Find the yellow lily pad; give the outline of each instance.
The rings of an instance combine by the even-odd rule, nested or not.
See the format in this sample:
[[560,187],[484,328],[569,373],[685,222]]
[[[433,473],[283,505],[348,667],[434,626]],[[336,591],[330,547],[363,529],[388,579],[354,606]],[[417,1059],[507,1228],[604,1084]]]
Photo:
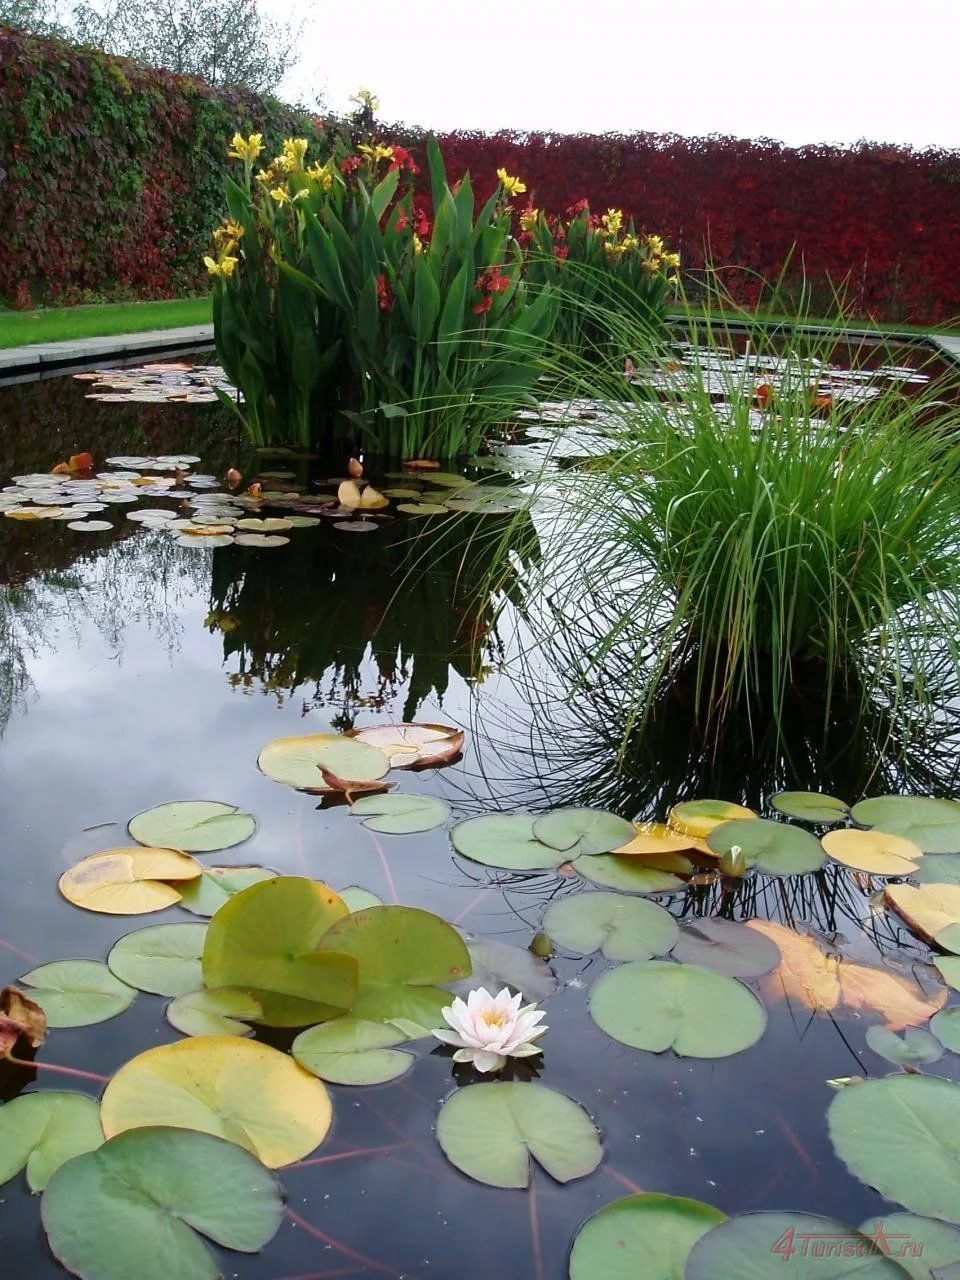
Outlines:
[[198,879],[202,873],[202,866],[189,855],[175,850],[160,848],[126,847],[103,851],[82,859],[60,877],[59,888],[62,895],[73,904],[88,910],[110,914],[131,915],[153,912],[178,903],[182,897],[176,883]]
[[852,828],[840,828],[824,835],[821,839],[821,844],[830,858],[852,869],[881,876],[911,876],[918,870],[918,862],[923,856],[922,851],[915,843],[900,836],[890,835],[877,830],[865,831]]
[[664,824],[654,822],[636,823],[636,834],[633,839],[612,852],[622,857],[646,857],[678,852],[698,847],[697,838],[692,836],[680,833]]
[[888,885],[884,891],[885,902],[895,910],[912,930],[923,938],[955,953],[960,953],[960,884],[934,884],[915,886],[904,884]]
[[668,827],[679,834],[703,839],[716,827],[722,823],[733,820],[757,818],[757,814],[748,808],[734,803],[710,799],[683,802],[674,807],[668,815]]

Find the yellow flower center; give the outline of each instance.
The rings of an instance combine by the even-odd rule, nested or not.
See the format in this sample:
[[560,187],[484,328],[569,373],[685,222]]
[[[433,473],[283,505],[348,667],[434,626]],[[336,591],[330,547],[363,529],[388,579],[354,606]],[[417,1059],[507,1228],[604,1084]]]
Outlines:
[[494,1009],[487,1009],[480,1015],[480,1019],[486,1026],[490,1027],[503,1028],[506,1024],[508,1020],[507,1016],[504,1012]]

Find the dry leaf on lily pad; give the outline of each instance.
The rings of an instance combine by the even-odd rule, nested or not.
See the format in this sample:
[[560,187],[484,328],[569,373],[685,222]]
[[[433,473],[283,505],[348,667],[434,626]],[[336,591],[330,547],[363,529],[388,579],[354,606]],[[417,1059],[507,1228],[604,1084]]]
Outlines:
[[156,848],[126,847],[104,851],[82,859],[59,878],[59,890],[68,901],[84,909],[109,914],[143,914],[163,909],[180,901],[181,894],[175,884],[200,878],[202,866],[189,855],[175,850]]
[[464,731],[448,726],[430,723],[403,723],[373,726],[348,731],[347,736],[376,747],[387,755],[391,768],[403,768],[439,766],[449,763],[461,752],[464,742]]
[[917,873],[919,860],[924,856],[919,847],[901,836],[889,835],[878,830],[865,831],[852,828],[841,828],[828,833],[821,838],[822,847],[831,859],[854,870],[878,876],[909,876]]
[[888,885],[884,892],[885,902],[895,910],[912,930],[924,939],[954,953],[960,953],[960,884],[925,884],[915,887],[905,884]]
[[41,1006],[14,987],[8,986],[0,990],[0,1060],[9,1057],[21,1039],[29,1049],[37,1049],[43,1042],[46,1035],[47,1022],[46,1015]]
[[770,921],[754,919],[746,926],[769,938],[780,950],[782,959],[779,968],[762,982],[765,998],[772,999],[783,997],[798,1000],[813,1011],[870,1010],[879,1014],[890,1029],[895,1031],[924,1023],[945,1004],[947,993],[943,988],[928,997],[916,981],[890,971],[856,963],[837,956],[827,956],[812,938]]
[[320,775],[325,785],[330,791],[342,793],[348,803],[353,804],[355,796],[376,795],[391,790],[396,784],[382,779],[370,781],[360,781],[343,778],[332,770],[324,766],[320,766]]
[[304,791],[321,793],[333,790],[323,779],[320,768],[327,768],[341,779],[348,779],[355,783],[377,781],[389,771],[390,763],[385,753],[372,745],[341,734],[313,734],[275,739],[263,748],[258,758],[258,765],[261,771],[274,780]]
[[332,1117],[330,1098],[323,1084],[288,1055],[266,1045],[232,1036],[201,1036],[151,1049],[127,1062],[113,1077],[103,1093],[100,1116],[107,1139],[132,1129],[161,1126],[189,1129],[218,1136],[245,1148],[269,1168],[277,1168],[305,1157],[325,1139]]
[[612,851],[617,855],[624,857],[648,857],[694,849],[706,854],[714,860],[716,856],[703,840],[697,837],[681,833],[664,824],[655,822],[644,822],[635,824],[636,835],[629,842]]

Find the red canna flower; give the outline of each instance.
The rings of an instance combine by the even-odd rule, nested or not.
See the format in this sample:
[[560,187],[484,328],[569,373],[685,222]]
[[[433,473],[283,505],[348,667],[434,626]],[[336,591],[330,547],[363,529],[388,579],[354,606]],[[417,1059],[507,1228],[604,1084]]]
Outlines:
[[414,207],[415,223],[414,231],[422,240],[430,235],[431,229],[431,223],[422,207]]
[[393,298],[387,280],[382,273],[377,275],[376,280],[376,288],[378,304],[381,311],[391,311],[393,304]]
[[569,253],[569,247],[565,245],[555,245],[553,248],[553,254],[554,258],[561,262],[567,260]]
[[479,315],[490,311],[493,304],[492,295],[486,295],[472,308],[473,314]]
[[415,163],[409,151],[405,148],[398,145],[393,145],[393,160],[389,167],[388,172],[398,169],[405,169],[409,174],[414,175],[419,172],[419,168]]
[[354,172],[362,166],[363,162],[362,158],[358,156],[349,156],[340,165],[341,172],[346,175]]
[[584,198],[574,203],[566,211],[568,217],[577,217],[588,209],[588,201]]
[[395,223],[395,230],[399,232],[404,231],[410,224],[410,220],[404,208],[401,206],[397,208],[397,213]]

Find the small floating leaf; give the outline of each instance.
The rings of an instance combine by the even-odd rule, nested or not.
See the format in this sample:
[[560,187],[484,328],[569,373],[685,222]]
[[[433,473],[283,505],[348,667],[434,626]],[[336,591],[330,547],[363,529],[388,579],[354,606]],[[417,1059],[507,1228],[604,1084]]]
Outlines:
[[916,878],[923,884],[960,884],[960,855],[954,854],[925,854],[919,863]]
[[683,1280],[687,1258],[695,1242],[714,1226],[724,1221],[725,1215],[713,1207],[699,1201],[666,1195],[650,1193],[626,1197],[602,1208],[586,1221],[576,1235],[570,1257],[569,1280],[638,1280]]
[[685,882],[672,873],[645,865],[643,859],[610,855],[580,857],[572,864],[575,871],[594,884],[626,893],[642,894],[668,892],[686,887]]
[[[938,1061],[943,1055],[944,1047],[934,1035],[922,1028],[910,1027],[905,1030],[902,1037],[883,1026],[871,1026],[865,1031],[866,1044],[877,1054],[895,1065],[920,1065]],[[937,1018],[943,1018],[945,1013],[935,1015],[931,1025],[935,1030]]]
[[113,1018],[126,1010],[136,997],[136,990],[113,974],[104,963],[86,959],[53,962],[36,968],[23,976],[19,981],[29,988],[29,995],[43,1009],[50,1029],[92,1025]]
[[543,918],[543,928],[556,943],[568,950],[581,954],[600,950],[608,959],[616,961],[637,961],[667,954],[677,941],[679,931],[675,920],[663,907],[651,902],[614,893],[590,892],[559,899],[548,907]]
[[181,889],[182,896],[180,905],[196,915],[211,916],[233,895],[252,884],[275,878],[276,873],[260,866],[202,866],[202,876],[183,885]]
[[442,825],[449,818],[450,808],[445,802],[431,796],[394,794],[362,797],[354,802],[351,808],[352,813],[363,818],[365,827],[376,832],[400,835],[426,832]]
[[[954,1053],[960,1053],[960,1005],[942,1010],[933,1017],[930,1023],[930,1030],[942,1046]],[[936,1060],[931,1057],[930,1061]]]
[[202,867],[190,855],[169,849],[132,847],[107,850],[82,859],[59,878],[59,890],[68,901],[87,910],[110,914],[143,914],[163,909],[178,902],[181,894],[176,884],[199,878]]
[[58,1168],[76,1156],[96,1149],[105,1141],[99,1119],[99,1103],[81,1094],[48,1090],[13,1098],[0,1109],[0,1185],[6,1183],[25,1167],[29,1188],[35,1192],[42,1191]]
[[339,891],[339,896],[350,912],[361,910],[370,907],[383,905],[383,900],[370,891],[358,886],[350,886]]
[[960,853],[960,803],[954,800],[925,797],[884,796],[862,801],[852,808],[852,817],[861,826],[880,827],[889,834],[901,836],[913,842],[925,853]]
[[529,950],[493,939],[475,938],[467,936],[467,942],[472,968],[471,976],[449,985],[449,990],[465,999],[470,990],[482,987],[490,992],[500,991],[504,986],[520,992],[527,1003],[537,1003],[548,998],[556,992],[558,985],[557,978],[547,963]]
[[603,1156],[598,1132],[583,1107],[564,1095],[535,1082],[498,1082],[471,1085],[451,1095],[441,1108],[437,1121],[437,1139],[447,1158],[464,1173],[477,1180],[497,1187],[522,1188],[529,1185],[531,1155],[555,1180],[565,1183],[587,1175],[595,1169]]
[[535,870],[556,868],[568,859],[566,854],[537,839],[534,834],[534,816],[527,814],[501,814],[497,813],[466,820],[455,825],[450,832],[450,838],[456,851],[472,860],[489,866],[514,870]]
[[772,797],[771,804],[779,812],[785,815],[811,824],[824,825],[845,821],[849,812],[848,806],[842,801],[830,795],[820,793],[803,791],[783,791]]
[[766,1025],[766,1010],[753,993],[739,981],[700,966],[661,961],[625,964],[601,976],[592,988],[589,1004],[591,1018],[611,1037],[632,1047],[658,1053],[672,1048],[681,1056],[704,1058],[724,1057],[740,1052],[760,1040]]
[[345,1017],[305,1031],[296,1038],[291,1049],[294,1059],[307,1070],[323,1080],[344,1085],[368,1085],[385,1083],[400,1077],[414,1064],[414,1056],[393,1047],[407,1041],[407,1037],[391,1025],[349,1017]]
[[754,818],[733,820],[715,826],[707,836],[707,844],[719,856],[730,854],[734,848],[739,848],[750,866],[768,875],[785,876],[809,873],[820,869],[825,859],[820,843],[808,832],[781,822]]
[[635,830],[632,824],[619,816],[604,810],[572,807],[554,810],[536,818],[533,827],[534,837],[553,848],[562,851],[570,861],[581,856],[606,854],[635,838]]
[[112,973],[130,986],[146,992],[173,997],[197,990],[202,983],[201,961],[207,926],[199,923],[153,925],[127,934],[117,942],[109,953],[107,963]]
[[192,853],[214,851],[233,847],[250,838],[256,830],[256,820],[251,814],[242,812],[235,806],[223,803],[205,801],[168,802],[147,810],[132,818],[128,827],[130,835],[142,845],[174,849]]
[[333,734],[314,734],[276,739],[265,746],[258,757],[258,765],[261,771],[274,780],[295,788],[317,793],[332,790],[321,777],[321,765],[342,778],[354,781],[376,781],[388,772],[390,765],[386,754],[376,747],[345,735]]
[[176,998],[167,1006],[166,1016],[171,1025],[184,1035],[195,1036],[227,1035],[246,1036],[252,1034],[252,1029],[244,1020],[261,1020],[263,1013],[262,1003],[249,993],[235,987],[192,991]]
[[681,834],[703,839],[719,824],[737,819],[746,819],[757,818],[752,810],[738,804],[710,799],[683,802],[675,806],[668,815],[668,826]]
[[690,920],[680,926],[678,940],[672,951],[673,959],[685,963],[698,964],[735,978],[759,977],[772,971],[780,964],[780,951],[774,942],[744,925],[717,917]]
[[852,828],[844,828],[830,832],[823,836],[821,842],[824,849],[833,860],[852,869],[879,876],[909,876],[915,874],[923,855],[919,847],[902,837],[892,835],[876,830],[865,831]]

